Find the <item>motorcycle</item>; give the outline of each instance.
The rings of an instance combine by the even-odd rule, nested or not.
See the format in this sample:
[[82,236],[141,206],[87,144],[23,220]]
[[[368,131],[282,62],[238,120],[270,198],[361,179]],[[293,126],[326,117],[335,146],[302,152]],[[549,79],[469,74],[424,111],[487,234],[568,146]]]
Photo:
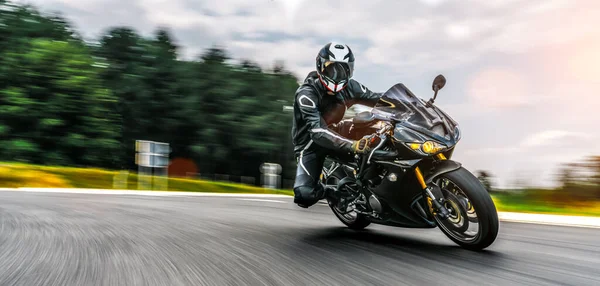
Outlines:
[[357,230],[363,229],[372,223],[403,228],[438,228],[451,240],[465,249],[481,250],[491,245],[497,237],[499,226],[497,210],[488,192],[479,180],[458,162],[451,160],[455,147],[461,138],[459,124],[434,104],[438,91],[445,86],[446,80],[443,75],[438,75],[433,82],[434,97],[426,102],[416,96],[403,84],[397,84],[388,90],[371,110],[359,113],[352,118],[342,134],[356,140],[370,135],[370,146],[374,146],[370,152],[360,155],[331,155],[327,157],[320,179],[328,195],[326,200],[336,217],[349,228]]

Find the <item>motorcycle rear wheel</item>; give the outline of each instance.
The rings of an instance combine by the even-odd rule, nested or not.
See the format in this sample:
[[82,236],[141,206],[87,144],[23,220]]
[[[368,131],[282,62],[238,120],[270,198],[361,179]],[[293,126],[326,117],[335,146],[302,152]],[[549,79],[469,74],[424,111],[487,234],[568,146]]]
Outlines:
[[[348,213],[347,213],[337,208],[337,202],[333,201],[331,198],[327,198],[327,202],[335,216],[344,224],[349,228],[355,230],[361,230],[365,228],[371,224],[371,222],[366,215],[357,213],[353,211]],[[338,172],[333,172],[327,179],[326,185],[329,186],[337,185],[337,184],[342,178]]]
[[475,250],[482,250],[488,247],[494,242],[497,237],[499,229],[499,223],[497,211],[493,201],[485,188],[475,176],[467,170],[461,167],[461,168],[451,172],[443,174],[436,178],[432,181],[441,188],[444,196],[447,201],[446,206],[451,214],[450,218],[442,220],[436,216],[434,216],[440,230],[455,243],[466,249]]

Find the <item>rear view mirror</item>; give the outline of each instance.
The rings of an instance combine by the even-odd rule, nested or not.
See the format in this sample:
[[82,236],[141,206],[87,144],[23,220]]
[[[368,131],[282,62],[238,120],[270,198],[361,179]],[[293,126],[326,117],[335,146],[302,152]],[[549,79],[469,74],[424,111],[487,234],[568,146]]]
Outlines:
[[446,83],[446,79],[443,75],[439,74],[441,75],[436,76],[433,82],[432,87],[432,88],[434,92],[434,97],[428,101],[426,105],[429,107],[433,104],[437,96],[438,91],[444,87]]
[[446,79],[443,75],[439,74],[441,75],[436,76],[434,80],[432,85],[432,89],[436,92],[444,87],[446,83]]

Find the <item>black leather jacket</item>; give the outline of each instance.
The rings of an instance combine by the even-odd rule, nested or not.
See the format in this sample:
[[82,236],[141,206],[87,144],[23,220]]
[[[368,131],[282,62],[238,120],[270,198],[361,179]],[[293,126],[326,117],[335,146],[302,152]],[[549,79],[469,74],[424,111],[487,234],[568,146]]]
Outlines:
[[330,95],[319,80],[317,73],[313,71],[307,77],[304,82],[296,91],[294,105],[294,117],[292,129],[293,144],[295,145],[294,151],[297,157],[304,150],[314,144],[333,151],[350,152],[353,141],[341,136],[329,128],[333,124],[339,123],[342,119],[347,108],[355,104],[359,104],[373,107],[383,93],[376,93],[371,91],[363,85],[352,79],[349,82],[347,87],[335,95]]

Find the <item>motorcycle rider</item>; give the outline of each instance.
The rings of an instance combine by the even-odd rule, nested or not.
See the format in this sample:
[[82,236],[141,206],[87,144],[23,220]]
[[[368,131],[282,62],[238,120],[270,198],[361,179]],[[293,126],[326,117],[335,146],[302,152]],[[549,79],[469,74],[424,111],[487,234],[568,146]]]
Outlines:
[[326,155],[332,153],[353,154],[370,152],[368,135],[357,141],[346,138],[339,134],[339,123],[342,119],[347,108],[355,104],[359,104],[373,107],[381,97],[382,93],[373,92],[352,78],[354,71],[354,54],[347,45],[338,43],[328,43],[319,52],[316,58],[316,71],[310,72],[303,83],[296,91],[294,105],[294,117],[292,131],[294,151],[298,164],[294,187],[294,203],[304,208],[310,207],[326,196],[325,191],[319,180]]

